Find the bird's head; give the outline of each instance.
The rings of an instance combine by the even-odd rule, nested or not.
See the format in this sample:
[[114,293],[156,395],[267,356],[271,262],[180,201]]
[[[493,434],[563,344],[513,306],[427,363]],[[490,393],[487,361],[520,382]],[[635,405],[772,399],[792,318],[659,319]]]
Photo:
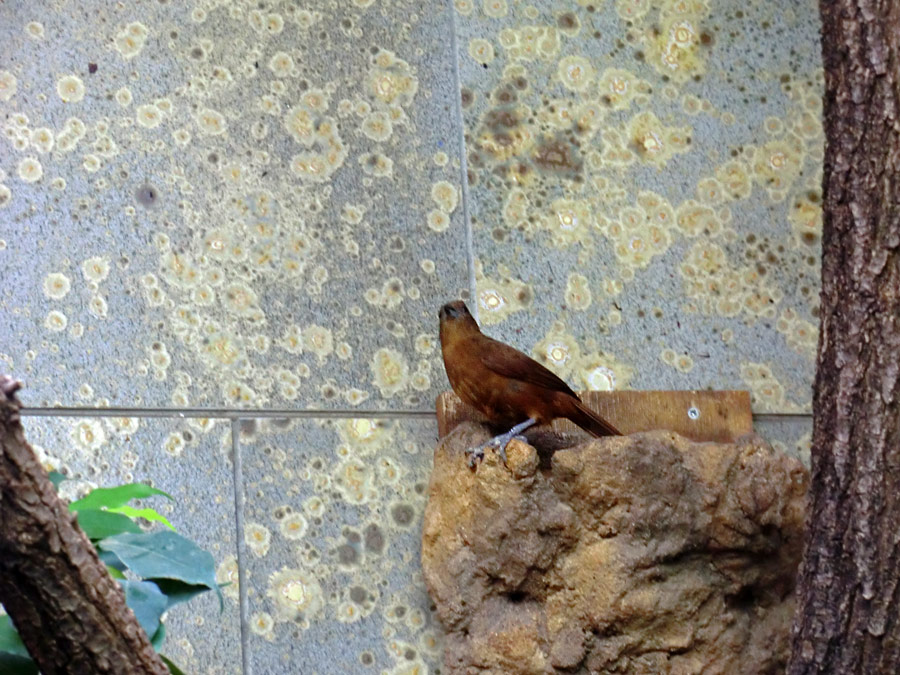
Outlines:
[[477,324],[463,301],[459,300],[445,304],[440,308],[439,315],[442,333],[451,328],[455,332],[460,331],[479,330]]
[[439,312],[439,317],[442,322],[447,321],[456,320],[462,318],[472,318],[470,313],[465,303],[461,300],[457,300],[446,304],[442,306]]

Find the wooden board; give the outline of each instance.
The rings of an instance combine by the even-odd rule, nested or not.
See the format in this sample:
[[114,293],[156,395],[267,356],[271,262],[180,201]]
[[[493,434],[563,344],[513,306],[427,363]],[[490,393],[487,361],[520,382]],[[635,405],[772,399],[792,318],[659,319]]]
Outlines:
[[[731,442],[753,430],[749,392],[743,391],[700,391],[633,391],[579,392],[582,400],[625,434],[660,429],[669,430],[696,441]],[[439,436],[443,437],[463,421],[484,421],[484,417],[463,402],[451,391],[441,393],[436,402]],[[560,419],[553,422],[552,431],[565,434],[584,433],[569,421]]]

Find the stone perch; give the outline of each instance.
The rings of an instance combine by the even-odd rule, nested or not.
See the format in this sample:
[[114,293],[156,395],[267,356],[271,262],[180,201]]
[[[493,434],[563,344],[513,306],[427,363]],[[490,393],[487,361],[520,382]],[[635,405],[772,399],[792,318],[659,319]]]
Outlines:
[[488,435],[486,428],[466,421],[445,437],[436,449],[424,524],[422,558],[426,583],[446,632],[444,673],[719,673],[756,675],[783,672],[788,656],[795,576],[801,554],[808,474],[800,462],[774,450],[758,436],[746,436],[736,443],[694,443],[672,432],[652,432],[592,440],[556,452],[543,469],[534,446],[515,440],[508,447],[508,468],[491,452],[474,472],[468,468],[464,449],[482,443]]

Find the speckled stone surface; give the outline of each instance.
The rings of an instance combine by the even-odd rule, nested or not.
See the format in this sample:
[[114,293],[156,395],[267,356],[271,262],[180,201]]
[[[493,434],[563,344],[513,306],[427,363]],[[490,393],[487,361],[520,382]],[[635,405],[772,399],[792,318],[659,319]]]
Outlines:
[[811,417],[805,416],[795,416],[775,417],[765,416],[754,421],[754,431],[772,444],[776,448],[791,456],[798,458],[806,467],[810,468],[810,459],[812,432],[813,425]]
[[[469,288],[464,221],[460,204],[459,122],[452,47],[452,10],[444,1],[294,3],[60,2],[42,5],[14,2],[0,6],[0,125],[0,266],[17,282],[0,288],[0,306],[8,339],[0,339],[0,366],[29,380],[23,399],[33,405],[94,405],[283,408],[386,407],[427,408],[445,383],[434,344],[437,304]],[[84,382],[93,386],[94,397],[80,394]]]
[[244,480],[244,541],[249,618],[248,659],[254,673],[400,673],[433,672],[440,662],[439,630],[430,612],[420,564],[421,529],[436,432],[433,420],[318,419],[288,420],[261,419],[243,421],[239,438]]
[[219,602],[214,593],[207,593],[169,611],[166,621],[167,635],[162,651],[187,673],[219,674],[241,672],[241,641],[236,538],[237,534],[232,465],[231,425],[229,421],[202,419],[181,420],[107,417],[50,417],[24,416],[23,421],[26,437],[36,450],[45,467],[63,472],[69,479],[61,483],[60,493],[72,501],[95,487],[109,487],[131,482],[146,482],[175,497],[174,503],[157,496],[140,502],[155,509],[168,518],[179,532],[212,554],[217,566],[217,578],[220,583],[231,582],[224,590],[224,610],[220,613]]
[[[24,380],[23,401],[31,406],[134,407],[173,417],[116,423],[113,418],[27,418],[34,441],[91,481],[150,478],[184,500],[187,533],[209,543],[224,575],[236,577],[235,523],[227,424],[206,432],[177,417],[177,408],[213,408],[247,416],[240,439],[248,612],[243,634],[254,673],[436,672],[439,647],[418,564],[421,514],[435,436],[432,402],[447,385],[437,345],[437,309],[449,299],[469,296],[485,330],[544,361],[577,389],[748,388],[756,413],[808,412],[816,346],[821,206],[821,74],[816,3],[740,3],[712,0],[526,2],[515,0],[231,0],[25,3],[0,1],[0,344],[0,369]],[[211,598],[171,619],[174,634],[192,636],[172,652],[194,672],[239,672],[241,659],[236,584],[221,620]],[[756,432],[809,463],[809,417],[763,417]],[[252,418],[256,411],[299,413],[291,422]],[[382,410],[403,419],[347,419]]]
[[821,163],[823,147],[817,4],[806,1],[791,6],[688,0],[657,3],[628,1],[552,3],[455,0],[480,318],[494,334],[534,353],[581,388],[745,388],[753,391],[755,411],[808,410],[817,325]]

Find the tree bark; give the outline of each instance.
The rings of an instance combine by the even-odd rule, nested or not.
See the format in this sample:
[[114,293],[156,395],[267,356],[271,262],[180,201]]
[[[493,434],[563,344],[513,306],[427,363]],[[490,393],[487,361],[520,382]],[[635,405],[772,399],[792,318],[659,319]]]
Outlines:
[[21,385],[7,376],[0,376],[0,601],[8,612],[24,643],[43,675],[112,673],[168,675],[169,671],[156,654],[143,630],[126,604],[123,591],[107,572],[90,542],[77,526],[74,516],[60,499],[24,437],[19,415],[20,405],[14,394]]
[[824,121],[825,126],[824,211],[820,337],[813,405],[814,419],[810,504],[804,555],[798,579],[798,606],[793,628],[790,673],[900,673],[900,431],[900,118],[900,4],[894,0],[820,0],[825,78]]

